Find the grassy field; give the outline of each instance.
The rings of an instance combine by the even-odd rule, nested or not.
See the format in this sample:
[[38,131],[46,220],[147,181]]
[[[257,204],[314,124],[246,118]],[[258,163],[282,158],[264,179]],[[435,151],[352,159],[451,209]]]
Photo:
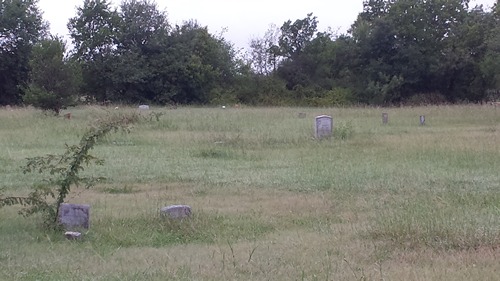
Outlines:
[[[175,110],[157,108],[139,113],[147,117],[150,111],[164,114],[158,119],[144,120],[134,126],[129,134],[113,133],[93,149],[93,154],[105,160],[104,166],[89,167],[84,173],[108,178],[105,182],[90,189],[73,188],[67,202],[91,204],[91,227],[81,241],[67,241],[61,233],[43,229],[40,216],[24,218],[17,214],[21,207],[13,206],[0,209],[0,280],[500,280],[500,108],[488,106],[445,106],[406,108],[179,108]],[[0,195],[26,195],[34,184],[42,182],[46,175],[21,173],[27,157],[63,153],[66,144],[76,144],[91,123],[109,113],[136,111],[130,108],[83,107],[71,110],[72,120],[49,116],[32,109],[0,109]],[[314,115],[332,114],[336,128],[333,138],[319,141],[313,138]],[[193,218],[182,221],[169,221],[159,217],[159,208],[172,204],[187,204],[193,207]],[[389,113],[389,124],[382,125],[382,112]],[[426,115],[426,126],[419,126],[419,115]],[[299,113],[305,113],[307,118],[299,118]]]

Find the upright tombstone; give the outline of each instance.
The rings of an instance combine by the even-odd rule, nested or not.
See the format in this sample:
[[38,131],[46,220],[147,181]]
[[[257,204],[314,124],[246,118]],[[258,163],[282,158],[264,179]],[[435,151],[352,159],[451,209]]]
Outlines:
[[333,121],[331,116],[325,115],[321,115],[316,117],[315,118],[315,137],[318,139],[327,138],[332,136]]
[[382,121],[384,125],[388,124],[388,113],[382,113]]
[[67,230],[88,229],[90,225],[89,220],[90,222],[89,214],[90,216],[90,206],[81,204],[74,204],[62,203],[59,208],[58,218],[58,222]]
[[426,116],[422,115],[420,117],[420,125],[423,125],[421,126],[425,125],[425,117]]

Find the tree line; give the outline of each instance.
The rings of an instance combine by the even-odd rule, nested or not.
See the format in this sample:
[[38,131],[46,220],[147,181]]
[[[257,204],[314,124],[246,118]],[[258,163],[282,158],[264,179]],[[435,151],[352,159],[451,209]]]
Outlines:
[[327,106],[357,104],[382,105],[450,103],[463,102],[480,102],[500,99],[500,6],[497,1],[491,10],[486,10],[481,6],[469,7],[469,0],[364,0],[363,9],[345,35],[327,31],[318,31],[318,19],[311,13],[302,19],[285,21],[280,27],[272,25],[262,37],[251,39],[248,51],[242,52],[220,34],[213,34],[193,19],[174,26],[170,24],[166,11],[160,10],[155,2],[150,0],[123,0],[117,9],[107,0],[85,0],[67,24],[71,42],[69,51],[63,39],[50,34],[36,0],[2,0],[0,4],[0,105],[31,104],[57,113],[63,108],[81,101],[91,102],[175,104],[220,104],[241,103],[251,105],[292,105]]

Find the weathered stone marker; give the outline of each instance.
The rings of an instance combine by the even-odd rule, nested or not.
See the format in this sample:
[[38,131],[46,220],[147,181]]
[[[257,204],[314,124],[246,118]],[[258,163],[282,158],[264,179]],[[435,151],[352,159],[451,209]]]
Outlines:
[[420,125],[423,125],[421,126],[425,125],[425,117],[426,116],[422,115],[420,117]]
[[149,105],[139,105],[139,109],[142,110],[149,110]]
[[83,228],[88,229],[90,225],[89,221],[90,221],[89,215],[90,215],[90,205],[74,204],[62,203],[59,208],[58,220],[61,225],[67,230],[75,230]]
[[320,115],[315,118],[315,137],[318,139],[331,137],[332,135],[333,121],[331,116],[325,115]]
[[171,206],[162,207],[160,210],[160,214],[164,216],[168,216],[169,218],[176,219],[181,219],[190,217],[192,213],[191,207],[187,205],[169,205]]
[[382,121],[384,125],[388,124],[388,113],[382,113]]

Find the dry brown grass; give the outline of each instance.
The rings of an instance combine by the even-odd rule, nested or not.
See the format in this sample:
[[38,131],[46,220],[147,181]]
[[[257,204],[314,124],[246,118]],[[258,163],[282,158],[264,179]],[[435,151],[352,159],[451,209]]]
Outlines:
[[[106,185],[77,195],[79,201],[93,204],[93,215],[98,221],[102,215],[126,218],[143,215],[144,210],[152,214],[160,205],[189,202],[196,212],[224,214],[230,217],[247,214],[259,220],[276,225],[276,230],[258,239],[233,242],[218,241],[214,244],[198,244],[176,245],[158,248],[146,247],[119,247],[103,255],[88,249],[83,257],[75,257],[79,268],[87,268],[92,275],[109,277],[108,273],[119,271],[119,276],[133,276],[140,271],[153,280],[161,280],[163,275],[174,279],[205,280],[297,280],[301,279],[308,280],[497,280],[500,276],[498,261],[500,257],[500,248],[484,248],[456,251],[437,251],[430,249],[415,249],[393,248],[388,241],[374,242],[360,238],[359,234],[367,231],[369,225],[368,198],[358,197],[336,199],[333,195],[326,192],[299,193],[291,191],[247,187],[234,189],[224,187],[208,189],[194,184],[170,183],[166,185],[133,185],[133,193],[103,195]],[[380,196],[381,201],[397,200],[393,195]],[[57,258],[54,252],[54,260],[51,265],[65,263]]]

